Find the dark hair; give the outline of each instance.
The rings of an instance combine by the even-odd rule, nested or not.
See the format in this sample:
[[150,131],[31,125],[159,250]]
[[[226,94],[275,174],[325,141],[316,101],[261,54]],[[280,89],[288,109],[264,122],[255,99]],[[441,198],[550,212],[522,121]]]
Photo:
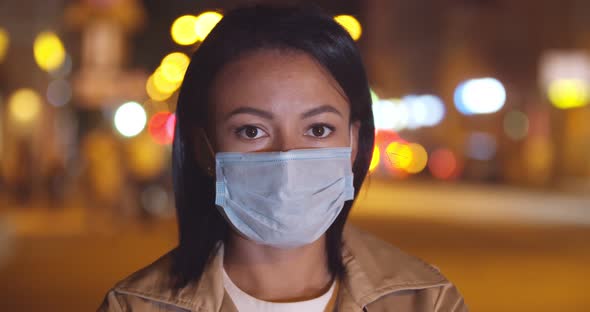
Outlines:
[[[173,259],[172,273],[178,287],[182,287],[192,280],[198,280],[215,252],[219,241],[225,241],[228,236],[229,224],[215,207],[215,180],[197,163],[196,147],[196,129],[209,127],[209,90],[216,75],[223,66],[247,53],[263,49],[274,49],[303,52],[309,55],[329,71],[340,86],[349,100],[351,113],[351,122],[360,121],[358,151],[353,166],[355,194],[357,194],[367,173],[372,156],[374,140],[374,128],[369,87],[360,55],[354,42],[347,32],[330,17],[311,7],[281,7],[264,5],[234,9],[227,13],[193,55],[180,91],[176,113],[177,117],[173,147],[173,177],[179,235],[179,244],[172,253]],[[327,231],[327,246],[328,268],[333,275],[341,277],[345,272],[341,254],[343,228],[353,202],[348,201],[335,221]]]

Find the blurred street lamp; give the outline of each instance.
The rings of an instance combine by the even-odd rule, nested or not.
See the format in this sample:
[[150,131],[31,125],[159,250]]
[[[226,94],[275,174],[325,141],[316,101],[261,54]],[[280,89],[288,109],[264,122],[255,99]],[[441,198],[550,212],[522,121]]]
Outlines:
[[57,107],[62,106],[68,103],[71,99],[72,95],[72,91],[70,83],[67,81],[62,79],[58,79],[49,83],[47,90],[47,98],[49,103]]
[[146,125],[147,118],[146,113],[142,106],[136,102],[127,102],[118,108],[115,113],[114,119],[114,123],[115,127],[119,133],[125,137],[133,137],[137,135],[142,132]]
[[34,54],[35,60],[40,68],[45,71],[51,72],[61,67],[65,60],[66,56],[65,49],[61,40],[54,32],[43,32],[36,36],[34,43]]
[[196,31],[196,27],[197,17],[192,15],[185,15],[176,19],[171,26],[170,33],[174,42],[180,45],[186,46],[187,45],[191,45],[195,43],[200,39]]
[[9,47],[10,39],[9,34],[4,28],[0,27],[0,63],[2,63],[7,53]]
[[164,57],[160,65],[162,74],[166,80],[175,83],[181,82],[183,79],[186,71],[190,62],[190,58],[186,54],[179,52],[173,52]]
[[23,88],[15,91],[8,100],[8,110],[10,118],[19,125],[29,126],[30,125],[37,120],[42,109],[42,101],[38,93],[31,89],[27,88]]
[[211,11],[206,11],[197,16],[197,22],[196,20],[195,30],[197,37],[199,41],[204,41],[205,39],[212,30],[223,17],[223,15],[217,12]]
[[336,22],[338,22],[343,28],[347,30],[351,37],[356,41],[361,38],[362,32],[362,27],[359,21],[354,17],[350,15],[339,15],[334,18]]
[[547,93],[550,100],[555,107],[562,109],[568,109],[580,107],[587,105],[590,99],[590,87],[588,83],[579,79],[559,79],[550,83]]
[[528,135],[529,129],[529,120],[528,116],[524,113],[519,111],[512,111],[507,113],[504,119],[503,125],[505,134],[510,138],[516,141],[524,139]]
[[546,90],[548,98],[555,107],[562,109],[570,109],[580,107],[587,105],[590,100],[590,54],[585,51],[577,50],[569,51],[550,51],[545,53],[541,58],[539,72],[540,72],[539,81],[542,89]]
[[454,100],[457,108],[463,115],[486,114],[490,114],[499,111],[504,105],[506,101],[506,92],[505,88],[501,82],[494,78],[481,78],[477,79],[470,79],[460,84],[455,91]]
[[380,151],[378,145],[375,145],[372,157],[369,168],[369,171],[372,172],[377,168],[380,162]]

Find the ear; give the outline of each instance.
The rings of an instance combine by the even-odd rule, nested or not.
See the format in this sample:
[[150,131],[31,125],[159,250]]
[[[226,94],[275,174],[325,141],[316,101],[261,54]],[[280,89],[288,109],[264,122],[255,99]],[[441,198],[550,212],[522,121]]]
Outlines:
[[197,163],[200,168],[210,176],[215,177],[215,154],[207,135],[203,128],[196,128],[195,135],[195,149],[194,151]]
[[361,121],[356,121],[351,124],[351,133],[352,139],[351,137],[352,143],[351,145],[352,149],[352,153],[351,158],[352,164],[354,167],[354,163],[356,159],[358,148],[359,130],[361,125]]

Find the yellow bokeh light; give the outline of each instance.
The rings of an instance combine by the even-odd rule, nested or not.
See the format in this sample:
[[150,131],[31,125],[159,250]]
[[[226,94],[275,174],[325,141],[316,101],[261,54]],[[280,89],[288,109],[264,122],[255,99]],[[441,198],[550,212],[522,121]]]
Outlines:
[[548,95],[550,100],[556,108],[567,109],[585,106],[590,99],[590,91],[587,83],[578,79],[561,79],[553,81],[549,86]]
[[361,37],[362,33],[362,28],[360,23],[355,17],[348,15],[339,15],[334,18],[336,22],[338,22],[341,26],[347,30],[350,35],[355,41],[359,39]]
[[405,170],[409,168],[413,160],[413,156],[412,151],[408,145],[398,142],[391,142],[386,148],[386,152],[393,167]]
[[190,45],[196,43],[199,39],[196,30],[197,17],[192,15],[185,15],[176,19],[173,23],[171,30],[171,35],[173,39],[177,44],[182,45]]
[[13,120],[19,123],[29,123],[35,121],[40,113],[42,100],[38,93],[31,89],[24,88],[16,91],[12,94],[8,101],[8,108],[9,114]]
[[224,16],[218,12],[208,11],[199,15],[196,22],[195,29],[197,36],[198,40],[203,41],[208,35],[211,31]]
[[50,32],[41,32],[36,38],[34,44],[34,57],[39,67],[44,70],[49,72],[58,69],[63,63],[65,61],[66,55],[64,47],[58,36],[54,33]]
[[0,63],[3,61],[6,55],[9,45],[10,40],[8,32],[4,29],[0,27]]
[[370,172],[374,171],[379,164],[380,160],[380,152],[378,146],[375,146],[370,164],[369,170]]
[[190,62],[190,58],[186,54],[179,52],[173,52],[164,57],[160,66],[162,74],[167,81],[174,83],[178,83],[182,81],[184,77],[186,71]]
[[415,143],[408,144],[408,146],[411,151],[412,156],[412,160],[410,164],[406,169],[407,172],[414,174],[421,172],[426,167],[428,160],[428,155],[424,147],[419,144]]
[[125,147],[126,156],[127,156],[129,168],[133,175],[140,178],[147,179],[157,177],[162,171],[167,164],[166,151],[163,147],[152,141],[150,135],[146,133],[143,133],[130,140]]
[[165,75],[164,75],[161,67],[160,67],[156,69],[156,70],[152,76],[153,76],[153,82],[158,91],[165,94],[171,94],[175,92],[180,86],[181,85],[181,81],[171,81],[167,79]]
[[160,91],[156,86],[154,82],[154,75],[151,75],[148,79],[146,83],[146,91],[148,95],[152,100],[160,102],[164,101],[171,97],[172,93],[165,93]]

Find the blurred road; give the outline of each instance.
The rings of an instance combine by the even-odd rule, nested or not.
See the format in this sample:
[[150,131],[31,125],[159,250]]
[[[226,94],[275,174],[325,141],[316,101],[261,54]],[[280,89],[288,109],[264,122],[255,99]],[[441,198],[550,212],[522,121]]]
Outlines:
[[[590,298],[587,281],[590,277],[590,202],[588,198],[494,188],[429,184],[408,184],[371,181],[369,189],[362,192],[358,205],[353,209],[352,222],[407,251],[439,267],[460,289],[472,311],[590,311]],[[0,311],[94,311],[99,304],[105,292],[118,280],[152,261],[175,245],[176,233],[174,220],[147,222],[120,220],[116,223],[103,220],[104,214],[89,211],[70,203],[70,207],[55,212],[41,208],[22,211],[4,207],[0,211]]]

